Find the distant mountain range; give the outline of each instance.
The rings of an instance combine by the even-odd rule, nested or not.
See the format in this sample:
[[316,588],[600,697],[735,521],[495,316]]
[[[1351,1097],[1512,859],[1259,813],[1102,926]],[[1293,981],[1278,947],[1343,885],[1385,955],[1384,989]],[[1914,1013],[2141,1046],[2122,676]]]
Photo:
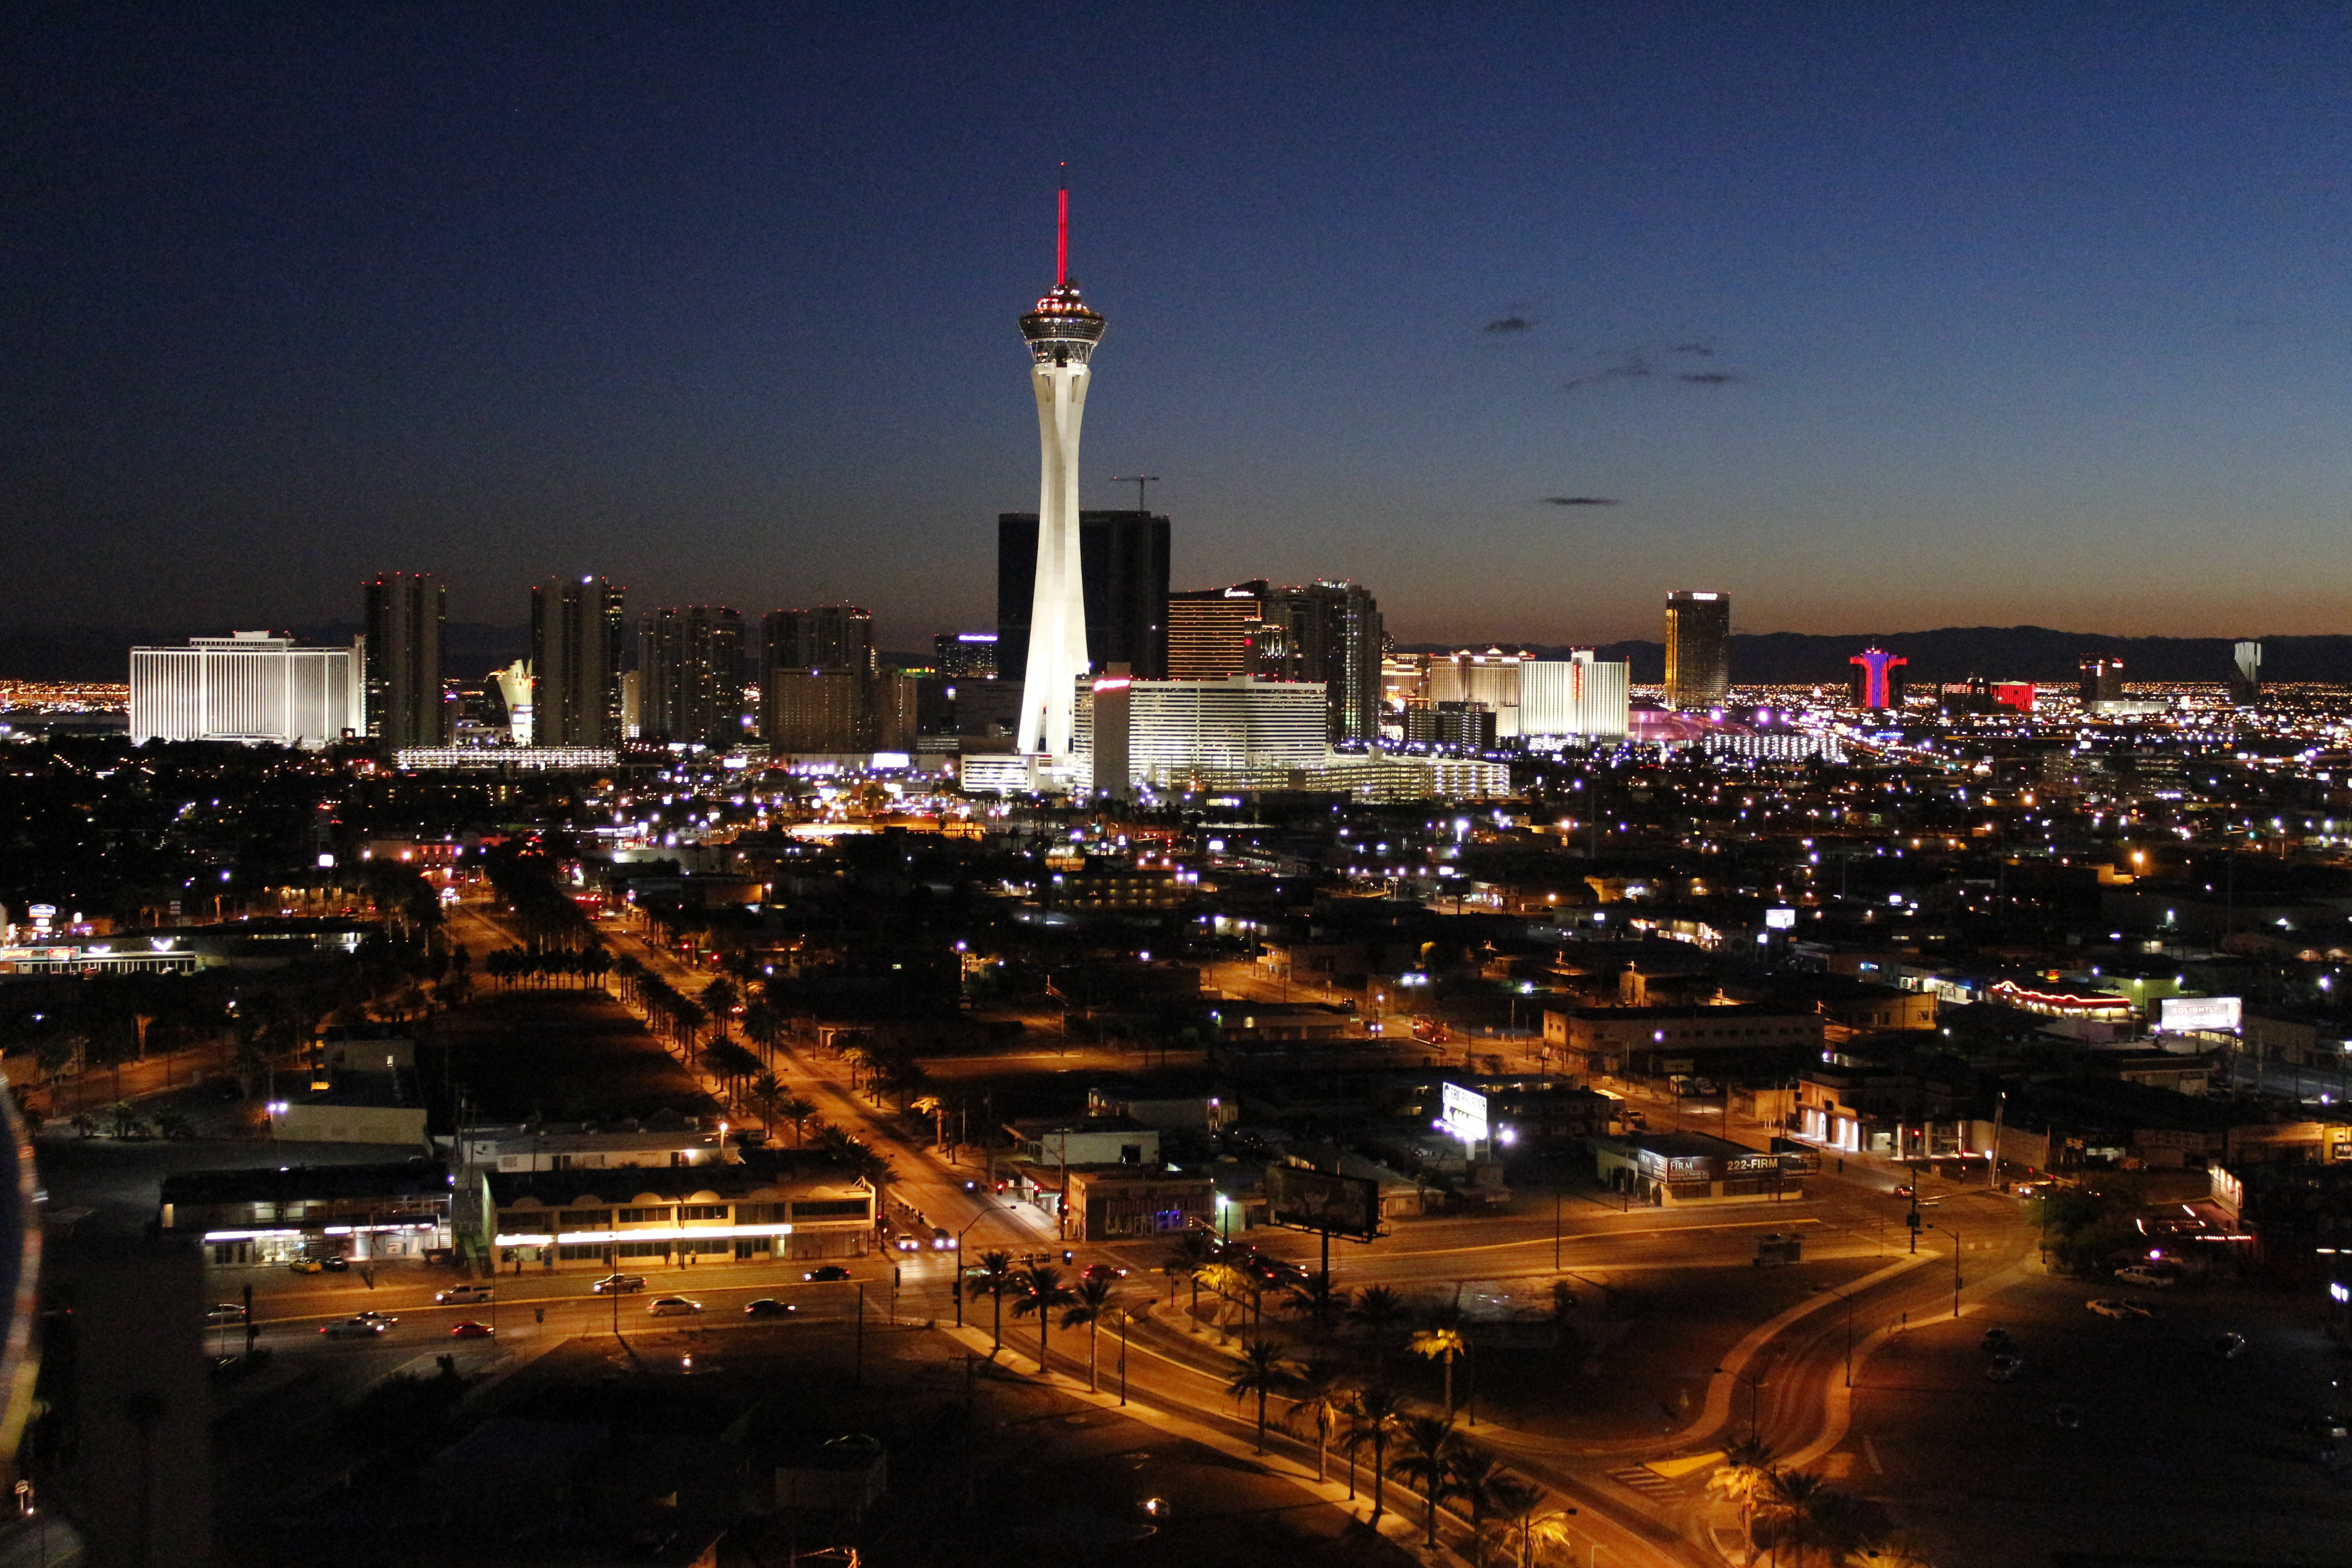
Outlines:
[[[2083,658],[2100,656],[2122,658],[2128,681],[2219,681],[2228,674],[2233,639],[2114,637],[2028,626],[1828,636],[1789,633],[1735,635],[1730,641],[1734,681],[1764,684],[1843,683],[1851,674],[1850,658],[1865,647],[1881,647],[1909,659],[1902,674],[1907,682],[1960,679],[1973,674],[1998,679],[2072,681]],[[120,681],[126,679],[128,648],[136,645],[184,643],[191,635],[222,635],[222,626],[0,628],[0,679]],[[2266,681],[2352,682],[2352,635],[2263,637]],[[453,677],[475,678],[529,654],[529,626],[452,621],[445,634],[446,667]],[[1659,642],[1634,640],[1603,645],[1601,657],[1630,663],[1634,682],[1654,684],[1664,679],[1664,647]],[[1403,644],[1404,651],[1444,652],[1465,647],[1499,646],[1548,658],[1566,658],[1566,646],[1479,642]],[[362,629],[352,622],[289,628],[306,643],[346,643]]]
[[[2220,681],[2228,676],[2235,639],[2113,637],[2031,626],[1950,627],[1927,631],[1826,636],[1789,633],[1733,635],[1730,650],[1732,679],[1739,684],[1843,684],[1852,674],[1851,657],[1869,647],[1881,647],[1909,660],[1900,673],[1907,683],[1961,679],[1970,676],[2051,683],[2074,681],[2082,660],[2096,656],[2121,658],[2127,681]],[[2352,682],[2352,635],[2262,637],[2265,681]],[[1601,658],[1629,663],[1636,684],[1664,680],[1664,645],[1640,640],[1607,644],[1598,650]],[[1568,647],[1500,644],[1549,658],[1566,658]],[[1407,651],[1444,652],[1472,645],[1412,644]]]

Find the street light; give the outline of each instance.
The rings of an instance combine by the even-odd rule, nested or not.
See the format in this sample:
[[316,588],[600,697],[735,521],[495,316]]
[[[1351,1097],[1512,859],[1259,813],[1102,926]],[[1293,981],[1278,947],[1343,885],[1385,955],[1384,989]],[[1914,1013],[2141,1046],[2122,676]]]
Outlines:
[[1751,1420],[1750,1441],[1752,1445],[1758,1438],[1759,1426],[1760,1384],[1762,1373],[1760,1368],[1750,1372],[1732,1373],[1721,1365],[1713,1369],[1717,1373],[1733,1375],[1737,1380],[1747,1384],[1751,1393]]
[[1959,1315],[1959,1300],[1962,1284],[1960,1255],[1962,1247],[1960,1234],[1947,1222],[1937,1226],[1946,1231],[1954,1242],[1953,1268],[1953,1317],[1957,1321]]

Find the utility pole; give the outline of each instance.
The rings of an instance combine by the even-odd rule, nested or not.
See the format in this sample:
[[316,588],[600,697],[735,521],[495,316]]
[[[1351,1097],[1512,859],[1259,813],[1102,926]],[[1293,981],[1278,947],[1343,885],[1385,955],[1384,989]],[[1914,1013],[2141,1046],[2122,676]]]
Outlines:
[[1139,497],[1138,511],[1149,513],[1146,497],[1147,487],[1150,483],[1160,482],[1160,476],[1147,475],[1113,476],[1112,483],[1132,482],[1138,484]]

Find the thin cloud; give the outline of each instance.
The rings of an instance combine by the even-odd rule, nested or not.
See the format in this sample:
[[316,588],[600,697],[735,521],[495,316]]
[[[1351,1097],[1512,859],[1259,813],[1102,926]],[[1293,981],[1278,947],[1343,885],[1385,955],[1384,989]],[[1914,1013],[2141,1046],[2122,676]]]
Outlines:
[[1630,356],[1584,375],[1573,378],[1562,385],[1561,391],[1572,391],[1586,386],[1616,381],[1646,378],[1654,373],[1646,360],[1639,356]]
[[1522,333],[1530,331],[1535,323],[1521,316],[1514,314],[1490,321],[1483,328],[1484,332],[1499,334]]
[[1712,357],[1716,351],[1711,345],[1697,341],[1676,345],[1672,351],[1675,353],[1706,357]]
[[1731,374],[1717,372],[1682,373],[1676,378],[1682,382],[1695,384],[1714,386],[1733,384],[1738,381],[1739,377]]
[[1548,496],[1541,499],[1544,503],[1562,507],[1615,506],[1621,503],[1617,499],[1588,496]]

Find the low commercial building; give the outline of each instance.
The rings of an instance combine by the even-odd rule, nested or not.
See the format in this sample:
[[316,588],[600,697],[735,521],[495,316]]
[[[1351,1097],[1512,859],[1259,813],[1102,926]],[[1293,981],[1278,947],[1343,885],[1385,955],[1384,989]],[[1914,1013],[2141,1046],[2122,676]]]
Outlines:
[[1602,1136],[1591,1140],[1599,1175],[1603,1184],[1633,1198],[1663,1208],[1710,1204],[1771,1203],[1804,1198],[1804,1174],[1815,1165],[1815,1156],[1760,1152],[1706,1134],[1683,1131]]
[[725,1163],[733,1152],[721,1144],[719,1132],[689,1121],[674,1128],[647,1128],[634,1124],[607,1130],[581,1123],[483,1124],[462,1129],[451,1145],[452,1157],[462,1166],[505,1173],[696,1166]]
[[274,1137],[297,1142],[426,1146],[426,1114],[413,1069],[395,1068],[387,1070],[331,1069],[322,1080],[328,1087],[292,1091],[282,1089],[267,1108]]
[[1034,1164],[1058,1167],[1087,1165],[1158,1166],[1160,1157],[1159,1129],[1131,1117],[1118,1115],[1054,1119],[1029,1119],[1005,1124],[1013,1141],[1013,1157]]
[[207,1263],[216,1267],[283,1264],[304,1258],[421,1259],[451,1248],[452,1177],[443,1164],[421,1158],[399,1163],[191,1172],[166,1176],[162,1184],[159,1229],[200,1239]]
[[1072,1166],[1066,1173],[1068,1236],[1089,1241],[1132,1239],[1207,1227],[1213,1218],[1214,1187],[1209,1175],[1127,1165]]
[[484,1233],[471,1239],[502,1269],[604,1270],[688,1266],[694,1261],[760,1262],[858,1257],[874,1246],[875,1192],[859,1178],[816,1152],[760,1151],[739,1163],[480,1173]]
[[1711,1059],[1744,1054],[1756,1058],[1818,1056],[1822,1039],[1822,1019],[1819,1013],[1761,1005],[1720,1005],[1577,1008],[1546,1015],[1546,1039],[1564,1050],[1570,1071],[1647,1077],[1712,1070]]

